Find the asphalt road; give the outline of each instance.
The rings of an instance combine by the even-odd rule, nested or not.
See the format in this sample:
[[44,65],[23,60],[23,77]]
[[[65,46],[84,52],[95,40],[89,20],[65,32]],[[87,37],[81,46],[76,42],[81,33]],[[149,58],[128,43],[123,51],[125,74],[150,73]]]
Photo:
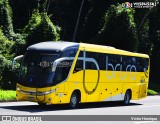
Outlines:
[[[135,101],[131,101],[130,105],[129,106],[125,106],[118,104],[120,103],[114,102],[96,103],[92,103],[80,104],[78,108],[73,110],[68,108],[67,105],[48,105],[45,107],[39,107],[37,103],[29,102],[1,102],[0,105],[0,115],[138,115],[160,115],[160,96],[148,96],[147,98],[140,100]],[[160,121],[156,122],[148,121],[134,121],[129,123],[140,124],[144,123],[151,124],[160,124]],[[68,121],[64,123],[67,124],[71,123]],[[130,124],[127,122],[122,122],[125,124]],[[103,121],[102,121],[97,124],[103,123]],[[88,122],[89,124],[89,121],[85,122],[83,124]],[[96,123],[94,122],[92,122],[92,124]],[[115,122],[110,122],[113,123],[117,123]],[[114,116],[112,117],[116,117],[118,116]],[[59,123],[61,122],[57,122],[55,123]],[[105,122],[104,122],[105,124],[107,123]]]

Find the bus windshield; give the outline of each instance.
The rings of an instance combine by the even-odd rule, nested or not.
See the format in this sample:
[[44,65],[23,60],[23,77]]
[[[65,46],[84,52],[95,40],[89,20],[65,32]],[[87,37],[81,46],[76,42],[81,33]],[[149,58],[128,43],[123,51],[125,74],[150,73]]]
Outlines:
[[[27,51],[25,55],[21,64],[19,76],[19,84],[23,85],[24,86],[38,88],[53,86],[65,80],[68,76],[70,69],[72,65],[73,59],[64,59],[70,57],[74,57],[77,51],[73,50],[72,50],[71,54],[65,54],[69,52],[66,51],[62,52],[51,52],[33,51]],[[57,60],[62,60],[57,62],[58,65],[54,66]]]
[[54,72],[52,72],[52,63],[61,56],[59,55],[61,54],[53,53],[47,53],[31,51],[27,51],[25,55],[21,65],[19,76],[19,83],[25,86],[32,87],[44,87],[52,85],[52,80],[54,76]]

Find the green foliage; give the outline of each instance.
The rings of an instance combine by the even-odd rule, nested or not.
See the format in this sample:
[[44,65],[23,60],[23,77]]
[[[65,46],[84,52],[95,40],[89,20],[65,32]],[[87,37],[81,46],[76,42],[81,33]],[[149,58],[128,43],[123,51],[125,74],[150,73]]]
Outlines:
[[32,16],[28,24],[23,30],[23,32],[34,32],[32,31],[36,30],[36,28],[40,25],[41,21],[41,17],[38,11],[35,11],[32,15]]
[[12,64],[11,60],[6,59],[4,56],[0,55],[0,88],[5,89],[10,89],[15,90],[16,84],[18,79],[19,65],[16,65],[16,67],[14,71],[11,70],[11,62]]
[[[0,0],[0,18],[1,16],[0,23],[0,28],[1,26],[0,33],[0,37],[1,41],[0,42],[4,42],[7,44],[3,46],[1,46],[5,48],[2,48],[6,50],[3,51],[9,52],[7,51],[14,52],[16,53],[18,47],[15,48],[14,46],[13,49],[11,49],[12,45],[17,46],[19,44],[24,44],[25,40],[24,42],[24,37],[20,34],[14,32],[12,20],[12,10],[9,4],[8,0]],[[10,46],[8,48],[5,49],[6,46]],[[0,52],[1,54],[1,49]],[[2,54],[4,55],[3,52]],[[3,36],[2,34],[3,32]]]
[[149,37],[153,44],[153,49],[151,55],[151,67],[150,71],[151,69],[150,78],[151,76],[150,80],[152,83],[156,82],[160,83],[160,75],[159,77],[160,71],[160,64],[159,66],[160,60],[160,4],[158,4],[158,6],[152,10],[151,14],[150,12],[149,25]]
[[56,41],[59,40],[59,34],[60,30],[59,27],[57,27],[53,24],[49,18],[46,13],[40,13],[36,10],[33,14],[31,19],[30,19],[29,23],[23,30],[23,32],[26,38],[27,43],[26,45],[28,46],[32,44],[40,42],[49,40],[54,41],[52,40]]
[[[10,86],[14,83],[11,84],[11,76],[9,72],[9,68],[11,67],[11,63],[10,59],[12,59],[13,55],[12,51],[11,53],[12,50],[11,50],[14,43],[13,41],[8,40],[6,36],[4,36],[4,32],[3,34],[1,27],[0,29],[0,45],[1,43],[0,48],[0,87],[2,88],[7,87],[11,89],[12,86]],[[6,80],[3,79],[6,78]],[[9,82],[9,86],[8,84]]]
[[4,35],[0,27],[0,45],[1,43],[0,48],[0,55],[2,55],[7,58],[10,58],[11,57],[10,52],[11,47],[13,44],[13,42],[9,41]]
[[[51,1],[47,0],[50,6],[48,8],[48,3],[47,6],[48,14],[53,23],[60,26],[62,28],[61,35],[61,39],[67,41],[72,41],[73,37],[74,29],[75,31],[75,26],[76,24],[79,11],[82,1],[82,0],[50,0]],[[82,39],[78,36],[82,34],[81,29],[83,24],[86,16],[86,12],[87,14],[90,7],[90,1],[86,0],[84,0],[84,4],[83,5],[81,14],[78,28],[77,35],[76,40],[78,41],[77,39]]]
[[148,90],[147,94],[150,95],[157,95],[158,93],[156,91],[149,89]]
[[[3,26],[5,28],[11,28],[11,30],[13,30],[12,21],[12,11],[10,6],[9,5],[8,0],[1,0],[0,3],[0,9],[1,7],[0,12],[1,17],[3,17],[3,20],[2,18],[0,22],[1,26]],[[10,31],[9,29],[8,32]]]
[[1,62],[0,67],[0,84],[1,88],[4,82],[2,80],[3,76],[2,75],[5,70],[5,68],[9,66],[10,65],[10,61],[5,58],[4,56],[0,55],[0,64]]
[[7,91],[1,90],[0,91],[0,101],[6,101],[10,100],[8,101],[12,100],[16,100],[16,92],[11,90],[5,90]]
[[38,1],[40,0],[9,0],[9,3],[13,11],[13,18],[12,16],[13,22],[13,26],[16,32],[25,27],[28,23],[28,22],[32,15],[32,11],[38,7]]
[[0,45],[1,43],[0,48],[0,87],[4,89],[15,89],[15,85],[16,81],[15,83],[16,80],[15,80],[17,77],[17,73],[14,72],[18,71],[16,69],[13,73],[11,70],[11,59],[12,59],[14,54],[12,52],[12,50],[11,50],[14,43],[13,41],[9,41],[4,35],[1,29],[0,30]]
[[1,62],[0,67],[0,88],[5,89],[10,89],[15,90],[16,82],[17,84],[18,74],[18,64],[17,67],[13,72],[11,69],[11,62],[12,64],[11,60],[6,59],[4,56],[0,55],[0,64]]
[[138,35],[139,43],[138,52],[140,53],[144,53],[150,55],[151,55],[151,51],[153,46],[153,43],[150,41],[149,36],[149,21],[150,20],[146,21],[142,28],[139,32]]
[[[0,55],[0,64],[1,62],[0,67],[0,75],[2,75],[3,70],[4,72],[5,67],[10,65],[10,61],[7,60],[4,56]],[[0,77],[1,80],[3,78],[1,77]]]
[[121,5],[115,6],[116,5],[112,5],[106,12],[104,17],[102,18],[102,22],[101,22],[102,27],[100,31],[98,32],[98,36],[95,38],[98,43],[101,44],[113,46],[117,48],[118,48],[130,51],[137,51],[138,47],[138,41],[136,29],[136,25],[134,19],[134,15],[133,17],[134,10],[132,9],[126,9],[121,7]]
[[160,94],[160,83],[154,82],[150,82],[148,88],[150,89],[154,89],[154,91]]
[[[28,46],[35,43],[44,41],[49,40],[55,40],[55,41],[59,40],[60,35],[59,37],[60,28],[54,25],[50,19],[45,11],[46,3],[47,2],[42,3],[42,5],[37,6],[37,8],[33,13],[31,18],[26,26],[19,32],[21,33],[15,33],[14,31],[12,17],[12,10],[9,4],[8,0],[0,0],[0,18],[1,16],[0,23],[0,42],[1,46],[0,47],[0,87],[4,89],[15,89],[15,85],[17,81],[18,77],[18,67],[13,71],[11,71],[11,60],[14,58],[12,57],[20,54],[24,54],[25,51]],[[40,14],[38,9],[42,9],[41,13]]]
[[12,11],[10,6],[9,5],[8,0],[1,0],[0,5],[0,9],[1,7],[0,12],[0,17],[2,17],[2,19],[0,19],[0,27],[2,27],[3,32],[8,39],[12,40],[15,36],[15,34],[13,30],[12,19]]
[[81,37],[82,38],[78,38],[81,40],[87,42],[92,42],[92,40],[91,39],[97,35],[98,30],[99,32],[99,27],[101,20],[101,19],[108,7],[112,2],[109,0],[110,1],[106,0],[99,0],[101,1],[95,0],[90,0],[91,6],[86,16],[84,25],[83,26]]

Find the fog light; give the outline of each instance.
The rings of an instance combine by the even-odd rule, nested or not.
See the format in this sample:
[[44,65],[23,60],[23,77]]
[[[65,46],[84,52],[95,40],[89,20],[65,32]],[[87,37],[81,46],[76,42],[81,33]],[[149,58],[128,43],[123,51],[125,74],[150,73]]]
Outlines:
[[18,85],[16,88],[17,91],[20,91],[20,87]]

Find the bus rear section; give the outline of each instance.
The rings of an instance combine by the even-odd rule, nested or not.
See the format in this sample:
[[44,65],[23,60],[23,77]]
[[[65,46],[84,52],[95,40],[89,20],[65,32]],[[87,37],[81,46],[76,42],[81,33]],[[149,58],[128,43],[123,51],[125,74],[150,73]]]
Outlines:
[[71,76],[70,74],[69,87],[69,92],[71,92],[75,90],[73,89],[78,89],[81,93],[81,102],[92,102],[115,101],[121,101],[126,105],[128,105],[130,100],[137,100],[143,98],[147,96],[148,83],[149,75],[149,58],[147,55],[128,52],[124,51],[124,52],[117,50],[109,49],[105,49],[104,51],[97,48],[98,49],[94,49],[91,47],[87,47],[83,46],[79,51],[79,55],[77,56],[77,60]]

